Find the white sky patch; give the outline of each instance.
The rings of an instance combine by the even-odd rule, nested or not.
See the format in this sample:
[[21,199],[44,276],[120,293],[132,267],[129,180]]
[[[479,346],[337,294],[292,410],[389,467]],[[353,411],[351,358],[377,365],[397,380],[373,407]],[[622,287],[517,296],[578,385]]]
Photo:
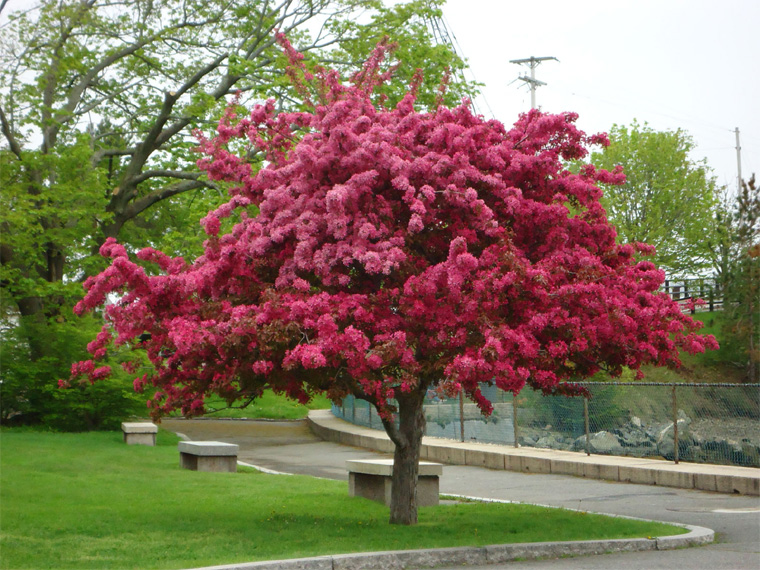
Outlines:
[[523,3],[498,0],[447,0],[443,14],[479,82],[486,83],[483,92],[489,105],[478,105],[485,115],[489,106],[496,118],[508,125],[530,107],[530,92],[518,76],[528,73],[527,67],[509,63],[513,59],[553,56],[560,62],[546,61],[536,69],[536,78],[548,84],[537,88],[537,104],[546,112],[576,111],[580,116],[578,124],[586,133],[607,132],[614,123],[628,125],[635,119],[657,130],[683,129],[692,136],[697,147],[692,158],[706,158],[718,182],[735,191],[737,171],[735,128],[740,130],[743,179],[760,172],[760,78],[758,70],[760,3],[752,0],[615,0],[579,0],[573,3],[561,0],[535,0]]
[[[483,83],[484,100],[476,102],[481,113],[510,125],[530,106],[530,93],[525,83],[516,79],[529,71],[526,67],[509,63],[513,59],[553,56],[560,60],[540,64],[535,77],[547,85],[537,88],[537,104],[546,112],[576,111],[580,116],[578,125],[588,133],[607,132],[614,123],[628,125],[635,119],[657,130],[683,129],[692,136],[697,146],[692,158],[706,159],[718,182],[736,191],[737,163],[735,127],[740,129],[742,174],[744,179],[760,171],[760,75],[756,61],[760,48],[756,27],[760,19],[760,3],[753,0],[577,0],[534,0],[522,3],[499,0],[447,0],[443,17],[472,69],[468,75]],[[9,0],[0,18],[0,26],[6,22],[8,13],[37,4],[28,0]]]

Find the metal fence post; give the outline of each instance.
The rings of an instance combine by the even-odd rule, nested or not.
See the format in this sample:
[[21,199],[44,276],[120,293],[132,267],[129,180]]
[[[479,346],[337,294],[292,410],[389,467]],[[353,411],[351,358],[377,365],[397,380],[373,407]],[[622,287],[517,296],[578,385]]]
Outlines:
[[588,401],[588,397],[584,396],[583,400],[584,404],[584,426],[585,434],[586,452],[587,456],[590,456],[590,439],[589,418]]
[[672,406],[673,422],[674,430],[673,428],[674,450],[674,458],[675,464],[679,464],[679,451],[678,428],[677,400],[676,391],[676,385],[672,385]]
[[514,447],[517,448],[519,447],[519,438],[518,415],[518,410],[516,394],[513,391],[513,398],[512,402],[513,410],[513,421],[514,443]]
[[459,396],[459,400],[460,422],[460,437],[462,442],[466,441],[465,440],[464,427],[464,399],[463,394],[460,390]]

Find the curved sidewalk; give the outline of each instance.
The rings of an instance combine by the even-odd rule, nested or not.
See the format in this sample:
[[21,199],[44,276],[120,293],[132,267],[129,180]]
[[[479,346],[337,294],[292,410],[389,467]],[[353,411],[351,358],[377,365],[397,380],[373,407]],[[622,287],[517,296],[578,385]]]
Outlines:
[[[744,467],[689,463],[682,462],[678,464],[653,459],[613,456],[585,455],[585,453],[478,443],[466,443],[424,436],[420,459],[454,465],[464,465],[530,473],[569,475],[603,480],[643,484],[756,496],[760,496],[760,469]],[[385,432],[355,425],[336,417],[328,410],[312,410],[307,417],[313,432],[324,440],[393,454],[393,444]]]

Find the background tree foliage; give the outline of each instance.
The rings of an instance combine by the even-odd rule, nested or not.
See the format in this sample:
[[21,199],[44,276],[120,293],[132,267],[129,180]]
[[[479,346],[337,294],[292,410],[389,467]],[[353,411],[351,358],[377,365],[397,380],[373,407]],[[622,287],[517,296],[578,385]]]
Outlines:
[[[3,136],[0,148],[0,201],[2,317],[4,352],[17,351],[19,358],[6,359],[3,368],[3,419],[27,407],[31,386],[47,386],[61,375],[83,347],[74,342],[80,323],[69,324],[70,307],[82,296],[81,281],[103,268],[96,249],[110,236],[124,244],[149,244],[192,259],[203,247],[197,220],[226,199],[225,185],[209,181],[195,166],[193,129],[208,130],[215,123],[231,95],[237,93],[241,104],[273,97],[287,106],[292,85],[283,72],[284,56],[274,44],[274,30],[285,32],[313,66],[324,60],[348,68],[365,58],[371,47],[388,32],[406,61],[398,74],[411,78],[413,66],[422,67],[434,86],[449,67],[457,69],[464,64],[448,47],[435,46],[424,22],[437,16],[444,0],[419,0],[386,8],[381,0],[245,0],[129,0],[117,3],[95,0],[47,0],[37,8],[9,15],[10,22],[0,30],[0,121]],[[27,366],[22,379],[11,381],[13,362],[39,363],[51,357],[50,335],[69,339],[70,354],[56,353],[57,366]],[[449,98],[457,98],[469,91],[461,84],[452,87]],[[433,92],[424,95],[432,103]]]
[[657,252],[653,261],[670,276],[693,277],[710,270],[711,260],[711,248],[705,237],[712,231],[715,208],[718,202],[717,187],[704,161],[694,161],[688,154],[695,148],[691,138],[683,131],[657,131],[635,122],[629,127],[614,124],[609,134],[611,145],[592,155],[591,162],[599,167],[611,170],[620,165],[627,178],[623,186],[605,186],[603,204],[610,220],[617,227],[619,241],[623,243],[644,242],[656,247]]
[[733,345],[734,353],[740,355],[741,360],[736,364],[745,370],[747,380],[755,382],[760,381],[760,190],[753,175],[749,181],[742,181],[742,187],[733,200],[726,199],[716,212],[715,227],[710,243],[713,247],[716,272],[724,292],[724,310],[726,315],[725,342]]

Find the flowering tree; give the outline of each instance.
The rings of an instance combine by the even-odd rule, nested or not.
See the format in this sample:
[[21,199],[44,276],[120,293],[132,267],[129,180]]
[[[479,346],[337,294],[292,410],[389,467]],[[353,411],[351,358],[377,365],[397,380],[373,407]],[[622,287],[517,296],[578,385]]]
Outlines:
[[[120,345],[151,334],[143,344],[156,370],[134,381],[137,390],[150,383],[158,389],[150,404],[156,417],[177,408],[187,415],[203,414],[205,396],[214,392],[230,401],[255,397],[268,388],[303,401],[321,391],[336,401],[350,394],[374,404],[395,447],[390,523],[416,523],[416,480],[424,423],[423,400],[428,388],[468,395],[487,415],[492,408],[479,389],[483,382],[517,394],[526,384],[545,393],[573,391],[568,379],[584,378],[604,368],[614,374],[649,363],[679,366],[678,348],[694,352],[717,346],[713,338],[695,335],[699,326],[657,289],[665,276],[648,261],[635,261],[636,252],[651,253],[645,244],[619,246],[600,202],[596,183],[622,181],[622,175],[588,167],[573,175],[562,164],[585,156],[587,144],[606,142],[603,136],[587,137],[573,125],[577,116],[527,113],[508,131],[499,123],[473,115],[467,105],[424,113],[414,111],[416,86],[392,109],[373,98],[373,87],[387,78],[378,68],[386,48],[381,45],[348,86],[332,71],[320,71],[315,78],[295,64],[293,73],[317,101],[310,112],[276,114],[273,101],[255,107],[249,117],[238,120],[230,109],[213,140],[201,140],[202,166],[212,179],[235,183],[229,202],[201,220],[209,237],[203,255],[192,263],[146,248],[136,254],[140,260],[157,264],[163,273],[151,277],[112,239],[100,251],[113,261],[108,269],[86,282],[87,296],[77,307],[78,313],[103,305],[109,292],[124,294],[105,310],[107,325],[89,347],[96,361],[112,341]],[[92,360],[74,364],[71,376],[94,380],[109,373]],[[252,151],[264,152],[269,165],[255,173],[246,159]],[[230,233],[220,234],[221,221],[233,215],[239,218]],[[285,43],[293,64],[299,56]]]

